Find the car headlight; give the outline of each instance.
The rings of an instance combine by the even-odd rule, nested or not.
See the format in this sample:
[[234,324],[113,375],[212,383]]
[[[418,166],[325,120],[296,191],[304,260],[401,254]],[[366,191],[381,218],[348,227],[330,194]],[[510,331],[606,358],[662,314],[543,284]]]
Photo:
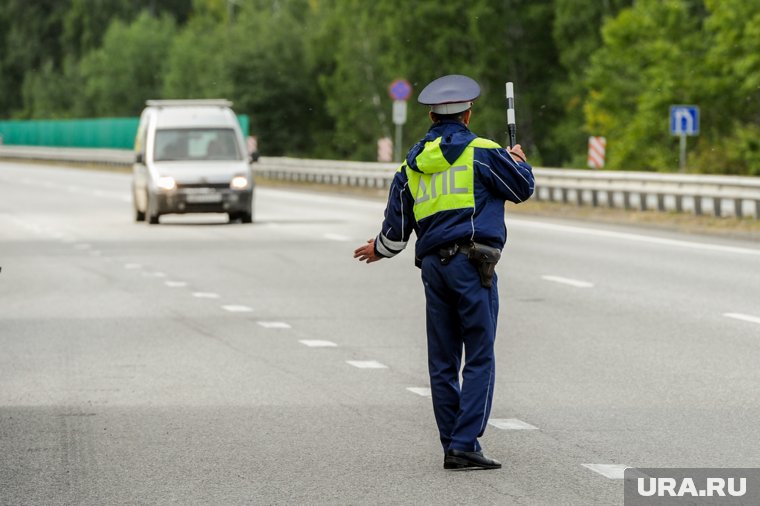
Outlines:
[[174,190],[177,186],[175,181],[172,177],[166,176],[164,177],[159,177],[157,183],[158,188],[167,191]]
[[231,189],[241,190],[247,188],[249,185],[249,180],[244,176],[239,175],[232,178],[230,185]]

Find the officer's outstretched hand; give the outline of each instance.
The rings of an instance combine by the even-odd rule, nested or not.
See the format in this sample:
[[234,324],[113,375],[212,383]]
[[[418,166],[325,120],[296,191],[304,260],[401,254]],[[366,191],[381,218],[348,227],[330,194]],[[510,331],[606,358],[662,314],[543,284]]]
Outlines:
[[515,156],[512,157],[518,159],[515,161],[522,162],[526,162],[527,158],[519,144],[517,144],[513,147],[512,148],[508,148],[509,153]]
[[366,244],[358,248],[354,252],[354,258],[358,258],[360,262],[366,261],[368,264],[382,259],[383,257],[376,255],[374,246],[375,240],[374,238],[368,240]]

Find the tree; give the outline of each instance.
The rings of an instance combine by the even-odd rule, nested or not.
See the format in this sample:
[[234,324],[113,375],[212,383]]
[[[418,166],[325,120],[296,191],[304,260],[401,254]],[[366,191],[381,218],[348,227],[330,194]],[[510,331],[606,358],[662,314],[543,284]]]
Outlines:
[[481,135],[505,143],[504,81],[514,81],[517,98],[518,138],[534,164],[581,166],[585,161],[587,134],[604,135],[608,138],[607,167],[672,171],[678,164],[678,140],[669,134],[667,117],[670,104],[693,103],[700,105],[702,122],[699,138],[689,138],[689,170],[746,174],[760,174],[760,0],[472,0],[466,3],[388,0],[108,0],[6,0],[0,4],[0,115],[30,118],[137,115],[148,98],[226,97],[234,101],[237,112],[251,114],[252,131],[260,137],[262,153],[374,160],[377,138],[394,134],[387,87],[394,78],[406,78],[414,85],[402,150],[420,138],[429,127],[425,109],[413,99],[429,81],[446,73],[469,74],[481,84],[482,93],[475,105],[472,129]]
[[[391,0],[369,4],[356,0],[344,2],[328,16],[332,43],[328,69],[318,80],[327,100],[328,111],[335,120],[336,150],[348,157],[368,159],[374,156],[376,139],[393,131],[390,114],[391,102],[387,95],[387,87],[394,78],[406,77],[415,88],[415,95],[433,79],[449,73],[468,74],[481,83],[482,93],[475,107],[472,127],[478,134],[504,142],[506,138],[504,82],[514,80],[517,92],[520,143],[531,150],[535,161],[548,135],[548,129],[558,109],[548,99],[549,83],[559,69],[552,41],[544,36],[552,24],[551,4],[515,0],[496,3],[485,0],[474,0],[465,7],[455,3],[410,2]],[[405,127],[404,148],[424,135],[429,126],[425,110],[412,99],[409,105],[409,119]]]
[[0,5],[0,65],[0,115],[20,114],[23,109],[22,85],[27,71],[41,68],[49,62],[53,69],[58,69],[63,59],[63,52],[58,42],[63,29],[63,17],[68,5],[68,1],[48,0],[39,0],[31,3],[26,0],[4,0]]
[[710,13],[705,22],[705,30],[710,40],[703,60],[704,74],[695,84],[697,96],[703,99],[701,111],[702,123],[707,126],[707,136],[701,136],[694,158],[694,167],[704,172],[720,172],[740,174],[760,175],[760,0],[706,0],[706,6]]
[[690,2],[683,0],[638,0],[632,7],[622,10],[617,17],[608,21],[602,31],[604,46],[593,55],[588,73],[589,96],[585,105],[586,127],[588,132],[607,137],[607,163],[609,167],[643,170],[673,170],[678,164],[678,155],[668,129],[667,115],[670,104],[692,103],[697,99],[695,83],[704,77],[701,57],[705,52],[706,42],[701,29],[705,13],[690,10]]
[[558,52],[558,59],[566,74],[566,78],[552,79],[549,94],[557,103],[560,111],[557,120],[551,125],[546,143],[548,150],[555,154],[551,163],[562,166],[586,167],[588,133],[584,128],[583,106],[588,96],[588,90],[584,81],[591,55],[602,46],[601,28],[606,20],[612,18],[623,8],[631,5],[633,0],[607,0],[603,2],[596,0],[554,0],[554,21],[552,27],[553,40]]
[[229,59],[235,49],[227,32],[225,22],[206,13],[202,13],[192,19],[177,35],[172,42],[168,55],[165,78],[163,84],[164,96],[168,98],[208,98],[231,97],[233,87],[229,74]]
[[262,153],[270,155],[305,153],[314,150],[315,114],[322,109],[320,97],[306,56],[305,45],[308,38],[306,18],[310,8],[305,0],[294,0],[287,2],[258,2],[246,5],[237,12],[235,22],[230,28],[231,48],[226,57],[226,65],[232,89],[236,112],[251,114],[251,126],[253,133],[257,135]]
[[175,22],[166,14],[157,19],[145,11],[128,25],[119,20],[113,21],[105,34],[102,47],[87,54],[81,62],[82,77],[85,83],[83,94],[90,109],[89,113],[99,116],[134,116],[139,114],[143,107],[146,99],[160,98],[168,51],[175,31]]
[[83,103],[81,90],[84,84],[80,76],[78,62],[68,56],[64,61],[62,69],[56,69],[54,63],[49,59],[38,68],[27,71],[24,78],[22,93],[24,108],[21,116],[31,118],[55,118],[76,117],[88,109]]
[[70,6],[67,10],[63,19],[63,31],[60,38],[60,45],[68,55],[78,60],[86,53],[99,47],[102,43],[103,37],[111,22],[116,19],[127,22],[132,20],[140,10],[135,8],[137,3],[131,0],[69,0]]
[[332,134],[326,141],[336,157],[371,160],[376,157],[376,142],[378,138],[391,135],[390,103],[385,90],[390,81],[378,61],[382,42],[379,35],[383,27],[378,26],[376,4],[367,4],[358,0],[347,0],[336,9],[332,2],[322,3],[312,7],[315,19],[319,21],[315,30],[308,54],[315,68],[320,68],[314,83],[324,97],[325,116],[329,117]]
[[677,0],[640,0],[606,24],[603,30],[604,46],[594,54],[588,75],[591,92],[585,106],[587,130],[606,136],[609,167],[645,170],[674,170],[678,165],[678,140],[669,133],[668,111],[671,104],[696,104],[700,106],[701,125],[699,137],[689,139],[689,170],[715,173],[760,174],[760,77],[760,0],[697,1]]

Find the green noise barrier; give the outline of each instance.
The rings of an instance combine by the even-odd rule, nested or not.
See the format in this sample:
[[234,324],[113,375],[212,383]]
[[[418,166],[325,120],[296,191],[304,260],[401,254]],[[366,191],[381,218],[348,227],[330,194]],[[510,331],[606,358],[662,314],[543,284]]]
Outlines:
[[[91,119],[42,120],[8,120],[0,121],[0,143],[7,145],[48,146],[55,147],[101,148],[124,149],[132,149],[140,118],[95,118]],[[247,115],[237,115],[244,137],[249,134],[249,119]]]

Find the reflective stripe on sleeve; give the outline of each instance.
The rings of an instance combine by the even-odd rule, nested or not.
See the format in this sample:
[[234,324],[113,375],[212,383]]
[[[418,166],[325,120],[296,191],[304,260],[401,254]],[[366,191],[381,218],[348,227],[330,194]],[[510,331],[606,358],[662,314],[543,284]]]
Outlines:
[[402,251],[407,246],[407,241],[393,241],[389,239],[382,233],[376,237],[375,245],[377,252],[386,257],[393,257]]

